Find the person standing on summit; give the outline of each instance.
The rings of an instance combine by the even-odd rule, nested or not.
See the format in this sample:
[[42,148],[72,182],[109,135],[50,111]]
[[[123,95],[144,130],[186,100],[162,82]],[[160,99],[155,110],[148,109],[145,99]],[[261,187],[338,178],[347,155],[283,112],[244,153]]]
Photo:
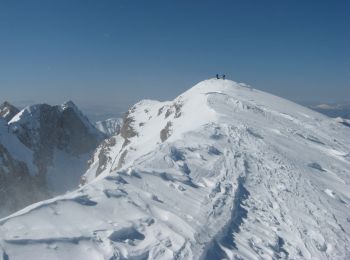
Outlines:
[[219,74],[216,74],[216,79],[219,79]]
[[226,75],[224,73],[222,76],[223,81],[224,80],[225,80]]

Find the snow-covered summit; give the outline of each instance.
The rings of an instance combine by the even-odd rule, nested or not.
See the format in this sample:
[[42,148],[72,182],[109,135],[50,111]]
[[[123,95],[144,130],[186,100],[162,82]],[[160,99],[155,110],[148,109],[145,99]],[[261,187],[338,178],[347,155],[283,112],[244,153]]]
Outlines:
[[64,109],[70,108],[74,109],[76,111],[80,111],[73,101],[71,100],[65,102],[61,105],[60,106],[61,110],[66,110]]
[[350,177],[349,128],[314,111],[278,97],[229,80],[209,79],[198,84],[171,101],[163,102],[144,100],[131,107],[125,116],[120,134],[104,141],[97,149],[89,169],[83,178],[84,186],[74,192],[32,205],[0,221],[0,249],[6,257],[17,259],[220,259],[346,259],[350,257],[349,191]]
[[[265,124],[272,120],[284,121],[298,125],[313,123],[308,114],[312,114],[314,118],[320,118],[326,121],[326,117],[309,109],[279,97],[254,89],[249,85],[228,80],[209,79],[201,82],[179,96],[172,101],[161,102],[152,100],[143,100],[131,107],[124,117],[124,122],[121,131],[121,136],[115,139],[122,139],[121,149],[110,165],[110,171],[120,169],[123,164],[133,163],[135,159],[157,148],[162,143],[166,141],[172,142],[183,138],[183,134],[193,131],[209,124],[217,124],[221,121],[230,121],[234,120],[242,124],[248,123],[252,128],[259,128],[261,123]],[[86,181],[91,179],[91,170],[86,173]],[[296,108],[299,112],[295,116],[295,118],[290,115]],[[98,160],[99,168],[101,168],[101,160]],[[93,168],[92,173],[96,174]]]

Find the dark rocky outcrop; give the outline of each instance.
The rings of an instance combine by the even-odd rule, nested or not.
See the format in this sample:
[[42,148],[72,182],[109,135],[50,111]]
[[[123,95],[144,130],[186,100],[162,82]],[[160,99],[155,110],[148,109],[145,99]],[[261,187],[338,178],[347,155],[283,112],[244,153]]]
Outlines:
[[98,157],[99,164],[97,169],[96,172],[96,176],[98,176],[102,171],[106,169],[107,164],[111,161],[111,159],[108,155],[108,153],[111,149],[116,143],[116,142],[115,138],[111,137],[113,138],[106,139],[100,146],[101,149],[100,150]]
[[9,122],[19,111],[20,110],[8,102],[6,101],[0,105],[0,117],[1,117],[6,120],[5,121]]
[[160,138],[162,142],[163,142],[169,138],[171,134],[171,128],[172,124],[169,120],[166,125],[165,128],[163,128],[160,132]]
[[123,124],[120,131],[120,135],[125,139],[123,146],[124,148],[129,142],[129,138],[136,136],[137,134],[133,127],[134,119],[132,116],[133,111],[134,113],[134,108],[132,108],[124,115],[123,120]]

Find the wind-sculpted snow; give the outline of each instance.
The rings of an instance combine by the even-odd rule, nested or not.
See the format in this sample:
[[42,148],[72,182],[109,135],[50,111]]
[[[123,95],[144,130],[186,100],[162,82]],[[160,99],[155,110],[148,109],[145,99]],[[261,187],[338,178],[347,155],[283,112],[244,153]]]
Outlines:
[[348,259],[350,255],[349,182],[349,128],[308,109],[277,97],[228,80],[212,79],[200,83],[171,102],[143,101],[132,107],[125,118],[123,134],[112,137],[113,141],[107,141],[97,149],[89,169],[83,178],[85,184],[75,191],[59,197],[32,205],[0,221],[0,255],[5,259],[253,259]]

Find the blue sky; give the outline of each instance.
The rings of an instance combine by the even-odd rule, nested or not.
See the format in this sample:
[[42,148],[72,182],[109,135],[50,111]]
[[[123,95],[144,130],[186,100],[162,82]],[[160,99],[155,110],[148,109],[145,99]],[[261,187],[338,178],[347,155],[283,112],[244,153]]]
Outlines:
[[332,0],[325,1],[299,0],[244,0],[239,1],[173,0],[55,0],[30,1],[0,0],[0,87],[2,98],[19,103],[41,102],[58,103],[71,99],[80,105],[125,107],[143,98],[162,99],[171,99],[199,81],[213,76],[217,73],[225,73],[227,77],[240,82],[245,82],[257,88],[300,102],[312,101],[331,102],[348,100],[350,96],[350,1]]

